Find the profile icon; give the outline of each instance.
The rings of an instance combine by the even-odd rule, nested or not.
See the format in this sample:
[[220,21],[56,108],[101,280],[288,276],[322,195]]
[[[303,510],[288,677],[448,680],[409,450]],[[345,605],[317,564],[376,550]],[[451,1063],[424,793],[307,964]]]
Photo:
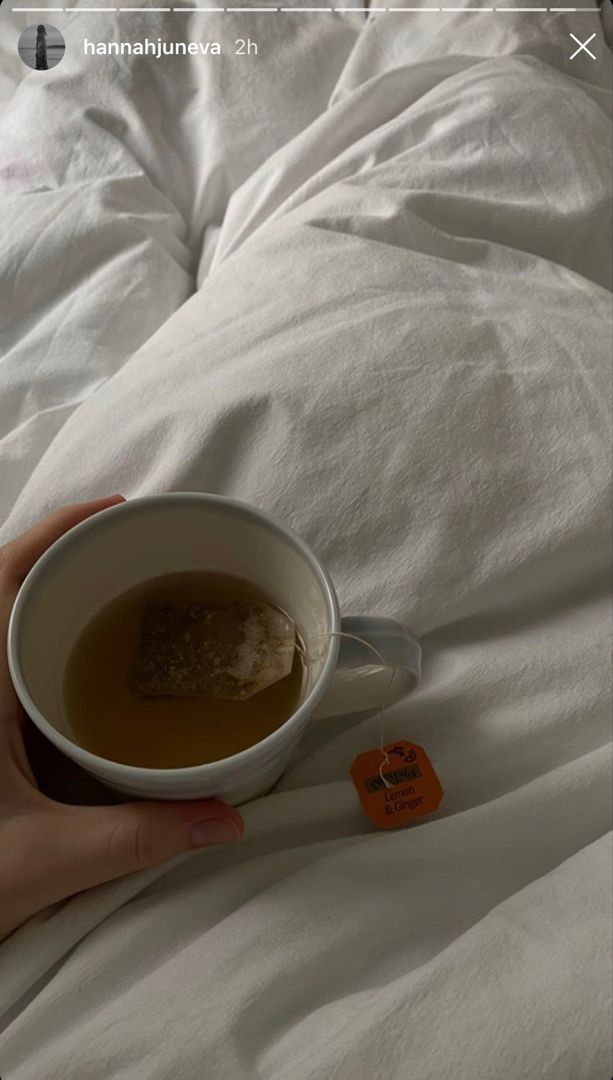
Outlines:
[[28,27],[20,36],[18,44],[18,50],[21,60],[30,67],[39,71],[46,71],[57,65],[63,58],[65,50],[65,41],[63,35],[54,25],[40,23]]

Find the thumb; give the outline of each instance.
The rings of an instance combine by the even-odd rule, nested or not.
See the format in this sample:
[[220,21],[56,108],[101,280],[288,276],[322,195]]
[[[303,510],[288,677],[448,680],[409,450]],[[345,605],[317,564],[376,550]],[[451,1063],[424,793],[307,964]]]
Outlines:
[[160,863],[192,849],[229,843],[240,839],[244,829],[242,818],[234,808],[215,799],[195,802],[138,802],[102,807],[61,807],[62,826],[58,821],[54,824],[53,843],[50,854],[53,859],[56,880],[61,882],[62,898],[110,880]]

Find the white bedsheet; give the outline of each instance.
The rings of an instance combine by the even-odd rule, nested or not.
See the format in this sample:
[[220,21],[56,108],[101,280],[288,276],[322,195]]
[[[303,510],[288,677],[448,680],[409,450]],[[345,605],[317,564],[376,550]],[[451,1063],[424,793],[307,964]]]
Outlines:
[[[329,1079],[380,1077],[599,1080],[610,1077],[611,815],[608,570],[611,308],[611,63],[567,62],[571,15],[440,20],[424,15],[374,19],[299,17],[320,64],[308,97],[290,90],[304,42],[279,21],[270,33],[287,61],[253,75],[248,106],[263,102],[258,139],[236,107],[220,116],[214,61],[185,80],[122,61],[111,87],[105,66],[86,80],[67,56],[42,101],[29,77],[9,97],[1,121],[3,204],[0,464],[5,538],[58,502],[119,490],[129,495],[183,488],[227,493],[274,511],[313,544],[333,574],[345,612],[387,613],[407,621],[423,636],[426,678],[418,692],[389,712],[386,733],[425,745],[446,791],[437,817],[394,834],[377,833],[364,819],[347,773],[352,757],[379,738],[374,721],[314,725],[274,794],[245,806],[247,838],[233,850],[206,852],[82,895],[23,927],[0,947],[0,1073],[5,1080]],[[168,103],[181,93],[184,123],[169,126]],[[600,27],[597,13],[582,16],[581,28]],[[199,123],[216,135],[198,144]],[[287,101],[271,108],[283,83]]]

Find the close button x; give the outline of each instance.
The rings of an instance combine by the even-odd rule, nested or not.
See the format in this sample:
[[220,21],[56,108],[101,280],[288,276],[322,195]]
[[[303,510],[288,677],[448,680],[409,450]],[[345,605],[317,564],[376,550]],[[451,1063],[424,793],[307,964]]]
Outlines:
[[584,50],[593,60],[596,60],[596,56],[586,47],[596,36],[594,32],[585,42],[581,42],[572,32],[570,35],[579,47],[570,57],[570,60],[574,60],[577,55]]

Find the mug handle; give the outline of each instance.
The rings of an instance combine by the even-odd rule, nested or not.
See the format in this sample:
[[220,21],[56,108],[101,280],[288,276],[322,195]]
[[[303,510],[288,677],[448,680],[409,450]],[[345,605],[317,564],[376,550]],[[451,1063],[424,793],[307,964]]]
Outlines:
[[422,650],[418,638],[407,626],[390,618],[363,616],[348,616],[341,619],[341,633],[354,635],[374,646],[389,666],[382,669],[376,656],[363,644],[349,638],[341,638],[338,663],[327,689],[315,712],[316,718],[330,718],[346,714],[370,711],[395,703],[415,688],[421,680],[422,668]]

